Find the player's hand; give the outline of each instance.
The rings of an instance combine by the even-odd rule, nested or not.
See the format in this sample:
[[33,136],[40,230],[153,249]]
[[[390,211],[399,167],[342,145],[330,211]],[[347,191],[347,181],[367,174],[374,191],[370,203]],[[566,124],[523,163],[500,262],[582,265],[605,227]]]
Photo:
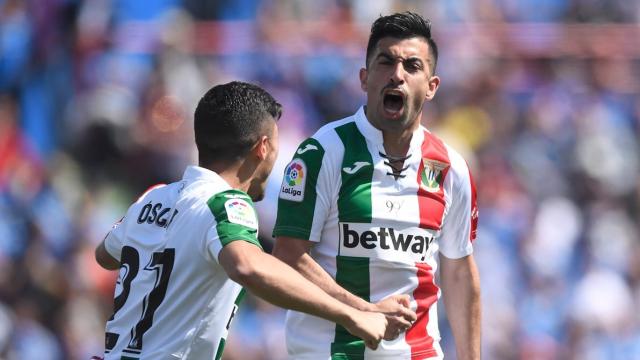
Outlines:
[[410,309],[410,297],[407,295],[392,295],[384,299],[374,305],[375,310],[382,313],[386,316],[388,324],[384,337],[385,340],[394,340],[403,332],[409,329],[417,319],[415,312]]
[[366,346],[374,350],[376,349],[383,338],[387,327],[387,320],[385,315],[375,312],[369,312],[357,310],[354,309],[353,313],[350,317],[349,323],[343,325],[350,333],[364,340]]

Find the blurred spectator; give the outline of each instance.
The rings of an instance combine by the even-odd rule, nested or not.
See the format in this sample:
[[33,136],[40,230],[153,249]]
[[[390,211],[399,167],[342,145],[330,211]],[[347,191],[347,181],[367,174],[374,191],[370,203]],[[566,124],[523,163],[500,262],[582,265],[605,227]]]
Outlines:
[[[466,154],[479,186],[480,221],[476,251],[481,275],[483,302],[483,357],[489,359],[595,359],[630,360],[640,358],[640,191],[640,52],[637,43],[640,2],[621,0],[480,0],[431,1],[401,0],[351,1],[245,0],[240,1],[162,0],[147,2],[104,0],[0,0],[0,333],[0,359],[87,359],[103,350],[104,323],[112,311],[115,274],[101,270],[93,261],[93,248],[136,196],[154,183],[176,180],[185,164],[194,162],[191,115],[201,94],[213,84],[237,79],[262,83],[283,105],[280,158],[268,185],[266,200],[258,204],[263,245],[270,249],[275,203],[283,170],[298,142],[327,121],[352,113],[363,100],[356,72],[364,65],[363,47],[372,21],[380,14],[412,9],[432,19],[442,58],[437,70],[444,83],[434,101],[427,105],[423,123]],[[284,359],[283,311],[250,297],[243,305],[231,331],[224,359]]]

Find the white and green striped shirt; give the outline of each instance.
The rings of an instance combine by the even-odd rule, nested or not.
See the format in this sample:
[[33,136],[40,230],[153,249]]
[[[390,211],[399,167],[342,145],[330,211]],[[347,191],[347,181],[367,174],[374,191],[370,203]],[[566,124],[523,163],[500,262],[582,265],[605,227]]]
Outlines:
[[471,254],[477,219],[475,188],[466,163],[460,155],[421,126],[413,135],[405,168],[399,177],[393,176],[383,145],[382,133],[370,124],[361,108],[355,115],[329,124],[301,144],[286,169],[281,189],[274,235],[295,237],[316,242],[310,254],[341,286],[368,301],[376,302],[394,294],[410,294],[418,319],[411,329],[394,341],[383,341],[377,351],[368,350],[361,340],[351,335],[342,327],[316,317],[293,311],[288,312],[286,330],[288,351],[292,359],[440,359],[443,355],[440,347],[436,305],[440,290],[434,280],[438,251],[450,258],[459,258]]
[[218,263],[218,255],[224,246],[233,241],[242,240],[260,246],[257,239],[258,223],[252,201],[247,194],[233,189],[217,174],[207,169],[193,166],[187,168],[181,181],[153,187],[143,194],[129,209],[122,221],[115,226],[105,239],[105,245],[108,252],[122,263],[115,291],[115,313],[106,326],[105,360],[123,360],[132,359],[151,360],[166,359],[220,359],[230,324],[244,291],[240,285],[229,279],[225,271]]

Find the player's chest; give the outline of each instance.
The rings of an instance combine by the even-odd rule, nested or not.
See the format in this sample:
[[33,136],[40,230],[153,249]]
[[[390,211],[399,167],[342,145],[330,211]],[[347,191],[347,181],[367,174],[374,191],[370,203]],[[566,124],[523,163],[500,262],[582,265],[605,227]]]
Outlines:
[[439,231],[445,214],[450,193],[445,185],[445,181],[448,165],[420,156],[413,156],[400,163],[390,163],[388,159],[379,154],[371,152],[368,159],[351,159],[340,164],[340,175],[336,182],[340,185],[336,191],[335,208],[340,222],[372,223],[372,220],[398,224],[405,227],[414,227]]

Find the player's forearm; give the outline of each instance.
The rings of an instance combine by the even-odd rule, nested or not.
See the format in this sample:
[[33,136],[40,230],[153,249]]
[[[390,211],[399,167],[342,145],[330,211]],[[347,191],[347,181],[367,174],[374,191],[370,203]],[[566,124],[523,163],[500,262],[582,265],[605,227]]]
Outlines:
[[262,253],[257,255],[250,262],[249,268],[245,268],[241,274],[231,277],[245,287],[254,294],[277,306],[311,314],[342,325],[348,325],[352,320],[351,316],[353,310],[346,305],[330,296],[318,287],[311,283],[290,267],[267,254]]
[[479,276],[473,258],[457,261],[467,261],[464,265],[446,269],[447,265],[443,264],[441,276],[442,293],[447,315],[451,326],[453,335],[455,339],[456,349],[458,359],[465,360],[476,360],[480,359],[481,304],[480,295]]
[[294,260],[292,260],[285,257],[280,259],[287,263],[296,270],[303,276],[310,281],[315,284],[325,292],[345,304],[363,311],[376,311],[375,306],[361,298],[351,293],[342,287],[308,254],[304,254]]

